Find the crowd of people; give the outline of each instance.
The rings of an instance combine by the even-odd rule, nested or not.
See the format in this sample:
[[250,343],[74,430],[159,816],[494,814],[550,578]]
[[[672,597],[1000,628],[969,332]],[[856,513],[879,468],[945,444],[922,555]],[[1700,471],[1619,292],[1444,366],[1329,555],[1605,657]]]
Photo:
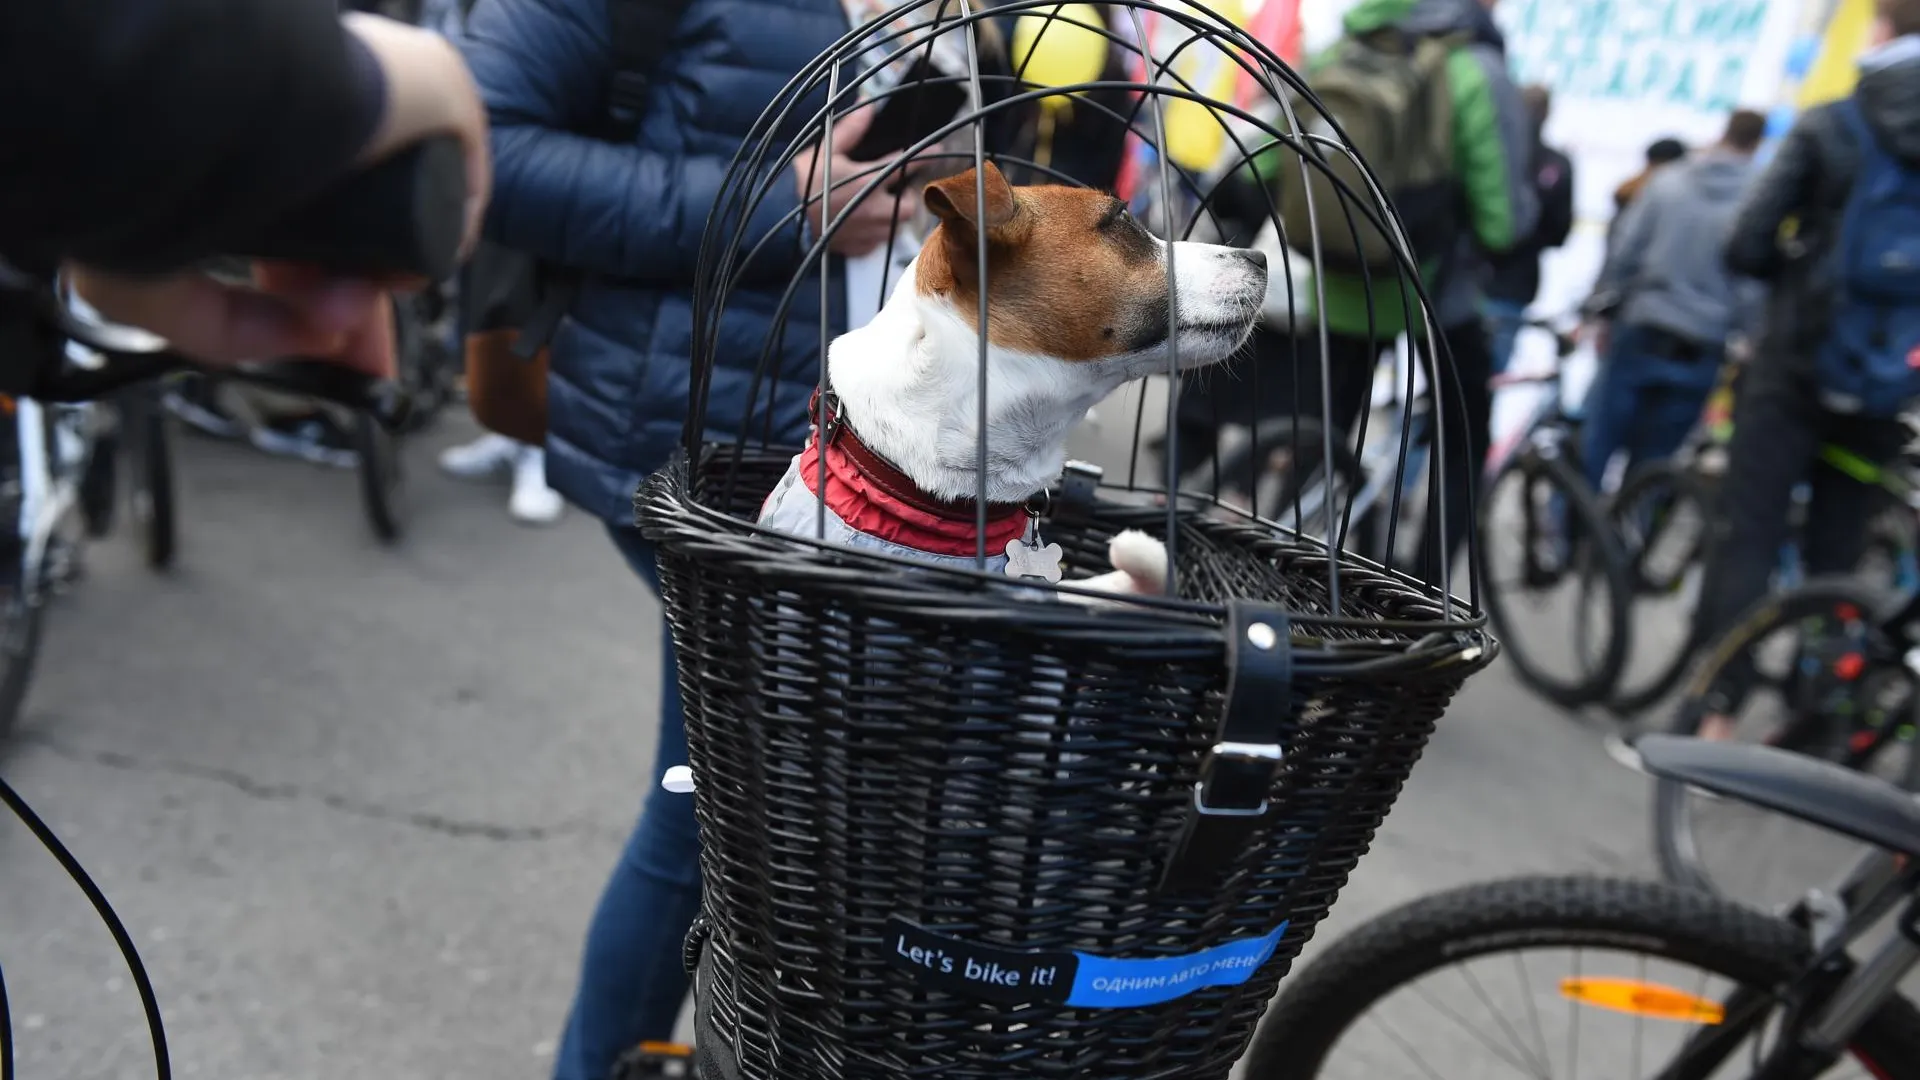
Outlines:
[[[763,105],[845,32],[851,9],[840,0],[680,0],[637,15],[619,0],[435,0],[419,14],[432,33],[321,9],[321,3],[177,0],[184,20],[214,11],[246,29],[243,58],[206,43],[196,79],[147,71],[75,83],[66,76],[154,58],[128,46],[88,44],[86,21],[109,20],[131,0],[13,7],[0,28],[0,83],[24,101],[37,71],[92,90],[59,117],[104,148],[75,147],[67,131],[28,127],[8,161],[67,161],[79,177],[139,176],[140,200],[111,185],[0,167],[0,249],[14,278],[65,272],[111,318],[152,327],[211,365],[261,355],[327,356],[370,372],[391,370],[393,342],[380,282],[219,284],[175,269],[211,253],[210,206],[257,216],[294,202],[320,181],[431,132],[457,133],[468,150],[470,236],[531,257],[538,307],[559,305],[536,354],[545,371],[542,429],[532,436],[492,432],[441,457],[451,475],[513,474],[512,516],[531,523],[557,519],[565,502],[603,523],[611,544],[646,589],[660,590],[653,546],[632,526],[632,493],[678,446],[692,378],[694,269],[709,208]],[[1873,494],[1855,480],[1813,467],[1820,441],[1840,442],[1877,461],[1899,451],[1899,424],[1834,402],[1821,361],[1844,321],[1833,269],[1862,174],[1884,179],[1883,159],[1920,166],[1920,0],[1879,0],[1876,36],[1853,100],[1807,112],[1759,167],[1766,119],[1737,111],[1715,144],[1693,150],[1667,139],[1648,148],[1646,172],[1624,186],[1589,314],[1605,328],[1602,371],[1586,407],[1585,464],[1597,488],[1613,470],[1671,456],[1697,421],[1728,348],[1750,341],[1701,629],[1723,626],[1765,590],[1795,484],[1814,485],[1806,558],[1812,572],[1848,568],[1858,557]],[[1451,125],[1445,135],[1458,218],[1441,241],[1417,251],[1439,336],[1462,393],[1440,400],[1458,440],[1443,461],[1448,527],[1427,529],[1425,575],[1460,552],[1490,437],[1492,376],[1510,362],[1520,321],[1539,293],[1541,253],[1565,243],[1574,225],[1572,162],[1543,141],[1552,102],[1545,88],[1516,86],[1492,10],[1498,0],[1364,0],[1346,15],[1342,44],[1442,40]],[[612,872],[586,936],[579,985],[553,1069],[556,1080],[605,1080],[632,1046],[671,1038],[689,987],[679,948],[699,905],[698,839],[691,800],[655,790]],[[1335,426],[1353,428],[1383,349],[1414,327],[1406,304],[1334,266],[1323,281],[1329,387],[1319,387],[1318,326],[1263,329],[1250,363],[1298,365],[1256,408],[1273,412],[1327,399]],[[787,305],[784,333],[773,333],[786,277],[742,283],[720,334],[756,346],[726,351],[711,380],[711,417],[752,416],[752,393],[777,404],[776,430],[804,434],[823,305],[805,296]],[[886,245],[898,221],[891,199],[850,204],[855,186],[820,192],[818,171],[795,167],[758,212],[770,223],[817,199],[847,216],[807,289],[843,289],[846,263]],[[1074,180],[1111,188],[1123,164],[1123,127],[1086,119],[1048,132],[1050,160]],[[324,413],[287,405],[249,435],[261,447],[340,464]],[[209,434],[242,435],[211,380],[180,395],[175,410]],[[687,761],[676,679],[660,679],[657,769]],[[232,124],[189,133],[159,112],[130,112],[112,89],[130,84],[181,117],[231,113]],[[1207,384],[1193,385],[1181,440],[1205,446]],[[780,387],[758,386],[753,366],[766,339],[776,342]],[[296,127],[300,152],[259,154],[249,142]],[[3,352],[7,389],[31,389],[34,372]],[[993,150],[1033,150],[1034,128],[1015,126]],[[441,347],[458,352],[471,324],[455,324]],[[661,634],[663,672],[675,670],[671,634]],[[172,70],[197,70],[193,59],[164,54]],[[831,170],[849,176],[861,166],[841,156]],[[495,284],[465,279],[461,291],[477,295]]]
[[[1885,207],[1920,203],[1920,182],[1904,171],[1920,163],[1920,5],[1908,0],[1880,0],[1871,48],[1859,59],[1860,78],[1851,98],[1809,110],[1778,143],[1764,169],[1754,162],[1767,130],[1764,116],[1735,111],[1718,143],[1692,151],[1669,139],[1648,148],[1647,170],[1622,188],[1605,266],[1590,306],[1607,328],[1603,366],[1586,408],[1585,465],[1597,489],[1609,468],[1671,457],[1699,421],[1726,357],[1744,358],[1706,558],[1706,582],[1692,632],[1701,643],[1717,638],[1766,594],[1792,528],[1794,491],[1804,485],[1810,497],[1799,544],[1806,574],[1850,573],[1866,552],[1870,520],[1886,505],[1884,489],[1821,462],[1821,447],[1837,446],[1877,465],[1895,462],[1907,440],[1898,414],[1915,361],[1904,347],[1888,357],[1918,296],[1872,296],[1862,284],[1856,253],[1901,240],[1917,222]],[[1702,738],[1727,738],[1751,678],[1737,667],[1713,691],[1699,730]],[[1851,393],[1864,378],[1893,386],[1889,404],[1862,400]],[[1854,334],[1856,319],[1870,331]]]

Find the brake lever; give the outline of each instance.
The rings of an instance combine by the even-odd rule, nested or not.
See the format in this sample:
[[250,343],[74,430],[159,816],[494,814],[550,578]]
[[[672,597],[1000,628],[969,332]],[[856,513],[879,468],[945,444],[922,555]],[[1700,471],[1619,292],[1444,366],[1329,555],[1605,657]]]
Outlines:
[[47,402],[69,402],[96,399],[133,384],[180,372],[197,371],[232,378],[276,391],[313,398],[367,413],[389,431],[404,426],[412,411],[411,395],[397,381],[375,377],[327,361],[294,359],[249,363],[216,370],[200,366],[173,352],[165,339],[139,328],[85,318],[57,299],[45,306],[64,338],[105,358],[101,366],[92,368],[68,364],[42,379],[31,396]]

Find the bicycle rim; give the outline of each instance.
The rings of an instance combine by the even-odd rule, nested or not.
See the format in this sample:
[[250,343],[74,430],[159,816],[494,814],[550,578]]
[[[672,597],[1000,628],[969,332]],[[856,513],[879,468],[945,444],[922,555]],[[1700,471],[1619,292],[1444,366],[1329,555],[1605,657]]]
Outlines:
[[[1779,1038],[1779,992],[1799,973],[1808,956],[1804,938],[1793,926],[1726,901],[1653,882],[1588,878],[1532,878],[1470,886],[1414,902],[1353,931],[1287,984],[1260,1027],[1243,1067],[1245,1080],[1417,1080],[1487,1078],[1650,1080],[1716,1035],[1726,1038],[1707,1077],[1744,1080]],[[1920,1017],[1906,1001],[1885,1002],[1855,1037],[1851,1058],[1823,1075],[1824,1080],[1915,1080],[1920,1063]]]

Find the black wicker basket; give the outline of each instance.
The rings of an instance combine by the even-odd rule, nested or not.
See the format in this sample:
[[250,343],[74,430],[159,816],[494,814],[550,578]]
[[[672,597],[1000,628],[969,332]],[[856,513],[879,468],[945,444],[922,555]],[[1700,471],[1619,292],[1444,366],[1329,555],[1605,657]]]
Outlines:
[[[655,544],[680,671],[701,830],[705,912],[695,938],[699,1054],[707,1080],[798,1080],[1226,1077],[1278,981],[1318,925],[1388,812],[1448,701],[1492,653],[1476,612],[1444,589],[1226,505],[1212,492],[1105,483],[1100,469],[1071,466],[1043,503],[1039,528],[1066,552],[1066,586],[1104,570],[1108,539],[1135,528],[1167,542],[1175,570],[1173,596],[1098,607],[1060,601],[1050,588],[769,531],[755,520],[798,448],[779,444],[779,343],[763,345],[754,412],[738,418],[706,415],[707,382],[729,348],[725,318],[770,242],[746,230],[779,167],[818,138],[867,54],[893,56],[940,34],[965,38],[972,108],[943,132],[973,130],[967,154],[1041,170],[993,141],[995,116],[1045,94],[983,66],[985,19],[1056,8],[1022,0],[982,14],[951,0],[909,0],[889,22],[858,29],[770,106],[714,213],[702,262],[695,398],[686,453],[637,494],[639,524]],[[1161,19],[1252,72],[1275,105],[1264,112],[1221,105],[1240,155],[1282,145],[1307,169],[1331,168],[1292,110],[1312,104],[1296,77],[1265,48],[1211,14],[1139,1],[1105,6],[1108,23]],[[1187,192],[1190,230],[1210,215],[1207,190],[1231,169],[1201,175],[1160,157],[1155,169],[1163,221]],[[1168,96],[1205,100],[1157,65],[1123,123],[1152,145],[1165,145],[1155,103]],[[783,304],[814,303],[834,221],[813,231]],[[1344,227],[1394,228],[1378,199],[1352,193]],[[1413,352],[1444,387],[1431,346]],[[883,198],[885,173],[853,179]],[[820,319],[822,381],[830,319]]]

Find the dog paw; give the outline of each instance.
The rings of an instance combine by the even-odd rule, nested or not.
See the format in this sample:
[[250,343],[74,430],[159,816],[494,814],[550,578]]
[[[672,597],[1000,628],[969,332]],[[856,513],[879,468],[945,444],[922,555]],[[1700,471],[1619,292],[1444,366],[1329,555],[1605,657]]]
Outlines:
[[1115,536],[1109,543],[1109,563],[1119,575],[1124,575],[1126,587],[1112,590],[1140,595],[1157,596],[1166,594],[1169,573],[1167,552],[1164,543],[1138,530],[1126,530]]

